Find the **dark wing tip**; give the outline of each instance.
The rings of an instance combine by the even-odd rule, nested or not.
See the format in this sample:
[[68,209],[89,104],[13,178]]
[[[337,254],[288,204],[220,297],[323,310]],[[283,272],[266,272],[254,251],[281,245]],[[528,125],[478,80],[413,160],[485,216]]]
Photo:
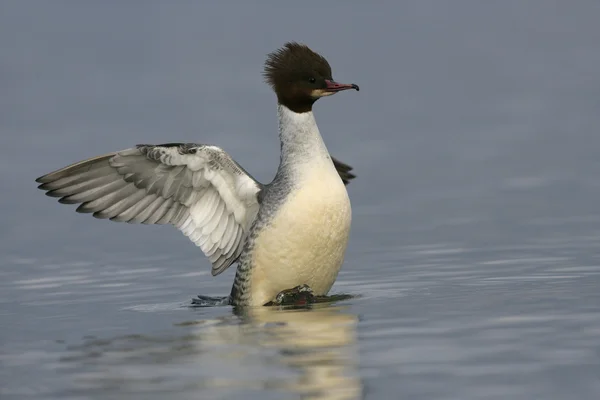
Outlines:
[[44,184],[52,181],[53,180],[48,177],[48,174],[41,176],[36,179],[35,180],[36,183],[40,183],[41,185],[38,186],[39,189],[46,190],[42,187],[43,185]]
[[351,173],[347,173],[346,175],[341,177],[344,184],[347,185],[348,185],[351,180],[356,178],[356,175],[355,175]]
[[331,159],[340,177],[345,185],[347,185],[352,179],[356,178],[356,175],[351,172],[353,169],[351,166],[340,161],[333,157],[331,157]]
[[36,182],[41,184],[39,184],[37,187],[38,189],[46,191],[49,190],[48,187],[48,183],[40,183],[44,181],[40,181],[41,178],[37,178],[39,179],[36,179]]

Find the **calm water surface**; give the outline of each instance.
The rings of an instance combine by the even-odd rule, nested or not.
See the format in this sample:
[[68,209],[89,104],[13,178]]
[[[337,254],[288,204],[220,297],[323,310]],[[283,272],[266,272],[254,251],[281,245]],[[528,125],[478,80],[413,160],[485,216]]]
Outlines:
[[[143,3],[3,2],[0,14],[0,177],[3,189],[0,204],[0,399],[596,399],[600,397],[600,134],[600,6],[595,1],[507,1],[490,4],[463,0],[454,2],[414,1],[376,6],[361,2],[240,5],[151,2]],[[237,315],[230,307],[188,308],[195,294],[223,296],[229,292],[234,270],[212,279],[208,260],[174,228],[109,223],[77,214],[35,190],[35,177],[77,160],[142,143],[194,141],[221,145],[262,182],[272,179],[278,160],[274,98],[259,76],[264,55],[290,39],[304,41],[328,57],[338,81],[358,82],[363,90],[320,101],[315,113],[331,153],[354,166],[358,177],[349,187],[354,214],[352,235],[346,261],[332,292],[352,294],[352,299],[303,310],[256,309]]]

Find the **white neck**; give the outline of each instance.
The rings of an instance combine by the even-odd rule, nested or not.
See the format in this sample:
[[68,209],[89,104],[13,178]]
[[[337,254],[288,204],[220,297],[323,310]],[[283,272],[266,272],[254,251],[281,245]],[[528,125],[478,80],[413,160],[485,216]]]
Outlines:
[[306,164],[321,165],[324,163],[333,166],[327,149],[323,141],[312,112],[296,113],[280,103],[278,107],[279,131],[281,146],[281,160],[279,169],[294,173],[300,172],[307,168]]

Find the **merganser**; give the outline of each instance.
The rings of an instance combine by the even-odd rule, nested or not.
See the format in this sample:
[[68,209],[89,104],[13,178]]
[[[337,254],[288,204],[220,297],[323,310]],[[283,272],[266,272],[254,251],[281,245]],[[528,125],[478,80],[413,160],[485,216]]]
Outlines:
[[351,207],[345,184],[354,177],[349,166],[330,157],[311,110],[317,99],[350,89],[360,90],[357,85],[336,83],[333,79],[331,68],[326,59],[303,44],[291,42],[268,55],[264,69],[264,77],[277,96],[281,154],[279,167],[273,181],[268,184],[260,184],[223,150],[216,146],[188,143],[146,144],[81,161],[38,178],[39,188],[64,204],[79,204],[77,211],[113,221],[150,224],[172,224],[200,248],[212,263],[212,275],[216,277],[236,261],[238,266],[229,301],[233,306],[260,306],[271,303],[282,293],[295,288],[310,289],[314,295],[326,295],[334,283],[343,261],[351,224]]

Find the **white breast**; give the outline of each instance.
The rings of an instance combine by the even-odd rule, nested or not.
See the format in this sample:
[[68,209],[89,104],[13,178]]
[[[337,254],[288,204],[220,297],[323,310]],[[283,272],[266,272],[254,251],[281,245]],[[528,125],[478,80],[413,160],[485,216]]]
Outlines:
[[303,174],[302,181],[279,209],[267,228],[263,229],[256,239],[253,254],[253,267],[251,277],[251,305],[262,305],[272,300],[280,291],[304,284],[309,285],[318,296],[327,294],[334,282],[343,261],[349,235],[351,220],[351,207],[347,192],[331,162],[331,160],[312,167]]

